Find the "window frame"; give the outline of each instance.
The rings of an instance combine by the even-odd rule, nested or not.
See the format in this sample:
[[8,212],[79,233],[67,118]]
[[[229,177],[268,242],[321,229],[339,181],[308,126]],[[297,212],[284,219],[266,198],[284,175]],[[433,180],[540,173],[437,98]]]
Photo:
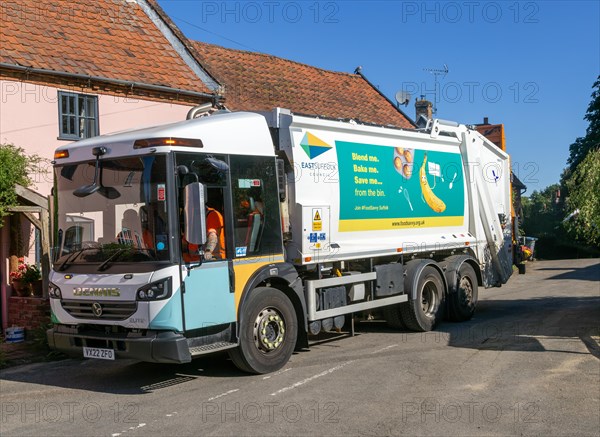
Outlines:
[[[174,252],[176,249],[173,244],[173,226],[172,226],[174,210],[174,184],[170,181],[174,179],[174,167],[171,153],[160,153],[158,154],[129,156],[124,158],[143,159],[149,157],[164,160],[159,167],[164,170],[164,182],[166,190],[165,202],[166,214],[160,217],[164,222],[167,240],[168,257],[164,256],[154,260],[143,260],[139,262],[131,262],[117,259],[109,265],[110,273],[146,273],[179,263]],[[67,217],[86,213],[93,212],[88,209],[83,211],[70,210],[61,198],[71,190],[64,187],[60,188],[60,173],[65,167],[86,164],[91,165],[93,161],[86,160],[63,164],[56,167],[53,172],[56,186],[56,191],[54,196],[56,213],[52,226],[55,239],[53,250],[52,264],[55,269],[61,257],[69,254],[62,251],[66,237],[66,230],[72,225],[79,225],[77,221],[72,221]],[[96,273],[99,262],[79,262],[76,257],[69,264],[69,268],[76,273]],[[105,218],[113,216],[116,208],[116,199],[105,200],[113,205],[103,208],[103,219],[105,223]],[[159,201],[153,197],[147,202],[141,201],[142,205],[150,208],[150,204]],[[118,238],[119,227],[117,218],[112,236]],[[156,224],[151,230],[155,243],[158,242]],[[57,216],[62,216],[65,220],[63,229]],[[163,184],[162,180],[153,181],[151,176],[151,184]],[[98,242],[101,237],[94,235],[93,241]],[[151,191],[155,192],[155,188],[151,185]],[[155,160],[152,165],[158,165]],[[105,235],[111,235],[110,231]],[[111,161],[121,160],[118,158]]]
[[[58,90],[58,123],[59,131],[58,140],[79,140],[94,137],[99,135],[99,114],[98,95],[94,95]],[[91,100],[90,104],[94,106],[94,116],[92,117],[85,115],[81,116],[79,113],[80,98],[85,104],[88,100]],[[71,117],[75,117],[75,128],[76,132],[72,134],[64,131],[63,120],[63,116]],[[93,135],[89,135],[89,132],[85,132],[85,136],[81,135],[80,123],[82,119],[86,121],[93,120],[94,128],[95,131]],[[75,107],[71,109],[71,112],[63,113],[63,99],[68,98],[69,97],[74,97]]]
[[[205,199],[208,204],[208,192],[214,190],[220,190],[222,193],[218,196],[222,203],[221,208],[214,208],[222,215],[224,224],[223,229],[225,233],[225,247],[226,259],[201,260],[203,259],[195,260],[188,264],[197,265],[206,262],[213,262],[231,261],[233,258],[233,237],[230,230],[233,228],[231,197],[231,177],[229,170],[222,175],[222,179],[218,181],[209,181],[200,177],[199,180],[204,185],[205,191]],[[211,157],[219,159],[230,165],[230,155],[219,153],[215,154],[188,150],[184,151],[176,151],[174,154],[174,160],[175,168],[181,165],[189,165],[188,160],[201,162],[204,158]],[[182,179],[176,175],[178,195],[177,201],[178,209],[182,207],[181,189],[188,184],[182,184]],[[183,248],[181,244],[181,239],[182,235],[180,231],[178,240],[180,244],[179,251],[179,255],[183,262]],[[180,212],[177,222],[177,229],[181,230],[182,222],[182,217]],[[213,204],[208,206],[217,206]]]
[[[283,236],[281,228],[281,215],[278,183],[276,175],[276,156],[242,155],[229,155],[230,170],[229,175],[230,179],[232,206],[231,220],[233,221],[240,211],[240,200],[236,194],[240,192],[239,185],[239,179],[261,179],[261,191],[263,212],[261,213],[262,227],[259,242],[253,252],[248,252],[248,245],[238,246],[240,242],[238,238],[242,236],[237,231],[246,229],[232,222],[231,233],[234,247],[233,258],[239,260],[256,257],[271,257],[275,254],[283,253]],[[259,166],[264,166],[264,172],[251,172],[260,161]],[[237,248],[246,247],[245,255],[237,255]],[[248,166],[243,166],[245,161]],[[249,162],[254,160],[256,163]]]

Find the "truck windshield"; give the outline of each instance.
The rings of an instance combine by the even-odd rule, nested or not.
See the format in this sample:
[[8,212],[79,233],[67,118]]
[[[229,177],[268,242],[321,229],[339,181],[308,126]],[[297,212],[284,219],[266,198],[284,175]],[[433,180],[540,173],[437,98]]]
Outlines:
[[[166,157],[158,155],[114,159],[100,159],[99,170],[95,177],[95,161],[62,166],[55,169],[56,184],[55,241],[54,270],[61,271],[70,267],[95,271],[103,271],[115,266],[127,266],[129,271],[150,271],[156,262],[170,261],[170,253],[168,231],[167,208]],[[81,195],[81,187],[97,186],[97,188]]]

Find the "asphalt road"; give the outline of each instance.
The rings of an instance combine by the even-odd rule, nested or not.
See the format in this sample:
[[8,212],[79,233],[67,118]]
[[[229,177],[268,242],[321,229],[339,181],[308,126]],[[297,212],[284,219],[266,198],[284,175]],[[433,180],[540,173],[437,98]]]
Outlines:
[[366,322],[357,324],[357,335],[324,340],[307,351],[294,354],[287,367],[272,375],[250,376],[238,372],[225,355],[197,360],[187,365],[160,365],[123,361],[118,362],[71,360],[22,366],[0,372],[0,434],[64,436],[101,435],[129,437],[147,435],[471,435],[585,435],[600,436],[600,264],[598,260],[573,260],[529,263],[527,275],[514,275],[504,288],[481,291],[478,312],[472,321],[460,324],[442,323],[434,333],[393,332],[380,323]]

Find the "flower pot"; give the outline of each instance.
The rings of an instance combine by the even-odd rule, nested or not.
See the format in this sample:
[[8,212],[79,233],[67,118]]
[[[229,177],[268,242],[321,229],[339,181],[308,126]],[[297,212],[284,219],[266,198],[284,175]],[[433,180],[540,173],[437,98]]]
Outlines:
[[33,296],[36,297],[43,297],[43,289],[42,280],[38,280],[30,284],[32,288]]
[[19,279],[14,279],[11,284],[17,296],[24,297],[28,296],[31,294],[31,290],[29,287],[29,283],[26,283]]

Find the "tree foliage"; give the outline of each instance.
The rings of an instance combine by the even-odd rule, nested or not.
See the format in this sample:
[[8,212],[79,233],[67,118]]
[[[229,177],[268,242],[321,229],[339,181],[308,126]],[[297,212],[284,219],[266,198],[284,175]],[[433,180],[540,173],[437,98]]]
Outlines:
[[570,211],[573,211],[573,218],[568,221],[568,228],[576,237],[584,240],[589,244],[600,245],[600,149],[596,148],[589,152],[585,158],[579,163],[571,177],[567,181],[567,185],[570,194],[567,204]]
[[540,191],[535,191],[528,197],[523,197],[524,227],[526,235],[541,238],[538,242],[540,252],[546,253],[540,257],[598,256],[597,248],[600,243],[600,75],[594,83],[590,103],[584,118],[589,122],[585,136],[576,139],[569,149],[569,155],[566,168],[561,176],[560,184],[553,184]]
[[560,192],[560,184],[553,184],[540,191],[535,191],[528,197],[523,197],[524,228],[527,236],[540,237],[556,234],[560,227],[564,216],[563,207],[563,203],[560,196],[556,195]]
[[535,191],[528,197],[522,198],[524,220],[523,227],[525,235],[538,238],[535,248],[535,257],[541,259],[558,259],[588,257],[595,257],[600,256],[598,249],[583,239],[584,235],[579,232],[580,238],[576,237],[575,233],[571,231],[571,227],[576,225],[564,220],[566,215],[566,204],[564,196],[565,187],[559,184],[553,184],[540,191]]
[[586,135],[577,139],[570,147],[570,154],[567,162],[569,166],[565,171],[562,178],[568,191],[567,213],[573,216],[568,222],[567,226],[572,235],[588,244],[596,245],[600,244],[600,97],[600,77],[599,75],[593,87],[592,99],[588,107],[585,117],[589,124],[586,130]]
[[584,160],[590,151],[598,149],[600,142],[600,75],[593,85],[592,99],[588,107],[585,117],[589,124],[584,137],[577,138],[575,142],[569,148],[570,153],[567,162],[568,165],[567,174],[572,174],[580,163]]
[[0,144],[0,228],[2,225],[2,218],[9,214],[8,209],[17,205],[18,201],[15,189],[15,184],[19,184],[25,186],[29,186],[32,182],[28,175],[28,169],[30,165],[30,159],[25,153],[24,149],[10,144]]

